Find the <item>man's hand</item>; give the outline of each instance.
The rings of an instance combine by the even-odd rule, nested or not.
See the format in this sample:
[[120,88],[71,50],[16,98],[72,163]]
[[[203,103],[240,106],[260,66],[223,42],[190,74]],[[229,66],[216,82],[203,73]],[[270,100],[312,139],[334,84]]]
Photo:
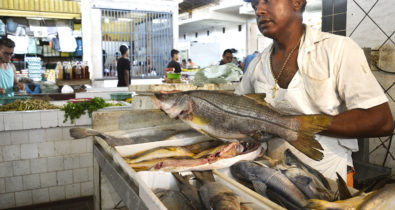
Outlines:
[[0,88],[0,93],[1,95],[5,94],[5,89],[4,88]]
[[24,90],[25,88],[25,84],[23,83],[17,83],[17,87],[21,90]]

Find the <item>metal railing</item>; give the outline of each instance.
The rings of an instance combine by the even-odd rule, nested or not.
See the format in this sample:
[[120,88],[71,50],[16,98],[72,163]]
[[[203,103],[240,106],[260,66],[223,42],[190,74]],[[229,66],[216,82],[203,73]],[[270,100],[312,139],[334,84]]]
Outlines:
[[171,59],[170,54],[173,44],[173,36],[172,13],[168,12],[143,11],[137,10],[124,10],[102,9],[102,42],[103,64],[103,75],[105,78],[117,76],[116,65],[117,67],[117,60],[121,55],[118,48],[122,45],[126,45],[129,49],[129,58],[131,62],[131,74],[132,78],[155,78],[162,77],[167,64]]

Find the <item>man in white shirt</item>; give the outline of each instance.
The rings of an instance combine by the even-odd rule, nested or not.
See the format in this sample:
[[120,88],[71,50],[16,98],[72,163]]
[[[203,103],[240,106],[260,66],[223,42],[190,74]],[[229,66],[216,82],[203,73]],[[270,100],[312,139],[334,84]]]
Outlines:
[[266,93],[266,101],[276,109],[284,113],[297,115],[306,114],[327,114],[333,116],[333,121],[330,127],[315,137],[324,148],[324,158],[320,161],[314,161],[290,146],[284,141],[278,138],[272,139],[268,144],[268,153],[270,157],[282,158],[283,150],[289,148],[303,161],[319,171],[329,178],[336,179],[336,171],[352,186],[352,176],[347,176],[347,167],[353,167],[351,153],[359,150],[356,138],[384,136],[390,135],[394,128],[392,117],[385,94],[371,72],[363,52],[358,45],[349,38],[320,32],[302,24],[302,14],[306,5],[306,0],[250,0],[256,13],[259,30],[265,36],[273,39],[273,44],[266,49],[253,60],[247,70],[240,85],[236,90],[235,94]]

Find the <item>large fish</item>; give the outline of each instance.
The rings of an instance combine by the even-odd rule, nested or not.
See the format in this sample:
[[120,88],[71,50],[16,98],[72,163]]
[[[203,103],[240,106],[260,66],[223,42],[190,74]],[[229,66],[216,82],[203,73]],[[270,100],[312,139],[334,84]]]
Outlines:
[[251,182],[256,192],[267,197],[266,192],[267,189],[278,194],[286,200],[290,201],[293,204],[299,208],[303,208],[307,204],[308,200],[305,196],[285,175],[281,173],[281,171],[265,167],[253,162],[245,161],[241,161],[231,166],[231,172],[234,177],[241,180]]
[[271,108],[263,99],[262,94],[252,94],[241,96],[230,93],[215,91],[186,91],[188,92],[169,93],[163,94],[158,92],[153,99],[155,104],[171,118],[179,118],[196,130],[209,136],[224,140],[238,140],[250,137],[257,139],[264,139],[263,133],[276,135],[283,138],[300,151],[315,160],[320,160],[323,158],[322,147],[315,139],[314,135],[331,125],[332,117],[324,115],[293,116],[283,115]]
[[220,183],[216,182],[211,171],[207,171],[201,172],[193,171],[193,173],[197,179],[202,185],[199,190],[199,194],[202,201],[206,208],[206,209],[219,210],[239,210],[241,209],[239,197],[229,188],[224,185]]
[[126,157],[125,159],[127,163],[135,163],[154,159],[172,157],[191,157],[195,155],[195,154],[191,152],[187,149],[183,147],[160,147],[158,148],[153,149],[146,151],[140,152],[131,156]]

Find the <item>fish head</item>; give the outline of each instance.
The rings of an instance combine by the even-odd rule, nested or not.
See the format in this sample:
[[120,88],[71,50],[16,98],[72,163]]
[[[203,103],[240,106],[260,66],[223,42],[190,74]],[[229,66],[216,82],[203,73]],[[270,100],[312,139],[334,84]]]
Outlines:
[[221,210],[236,210],[240,209],[240,202],[236,194],[232,192],[222,192],[224,193],[220,193],[210,198],[210,202],[212,209]]
[[183,92],[179,92],[175,93],[156,93],[154,94],[153,101],[157,107],[163,111],[171,118],[182,118],[186,116],[192,112],[192,102],[191,97],[186,94]]

